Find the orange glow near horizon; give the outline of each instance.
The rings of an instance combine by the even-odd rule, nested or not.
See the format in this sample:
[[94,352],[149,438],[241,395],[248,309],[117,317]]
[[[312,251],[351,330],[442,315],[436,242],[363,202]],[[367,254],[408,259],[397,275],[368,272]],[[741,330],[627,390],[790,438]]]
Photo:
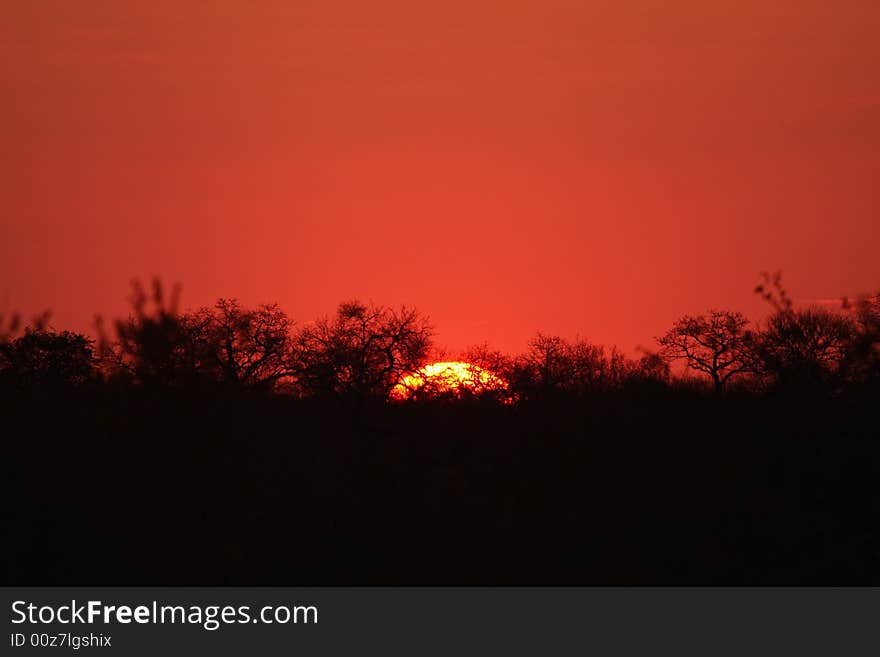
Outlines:
[[391,390],[391,399],[403,400],[435,395],[460,397],[464,394],[478,395],[487,392],[507,391],[509,385],[501,377],[472,363],[460,361],[443,361],[429,364],[420,369],[417,373],[406,376]]

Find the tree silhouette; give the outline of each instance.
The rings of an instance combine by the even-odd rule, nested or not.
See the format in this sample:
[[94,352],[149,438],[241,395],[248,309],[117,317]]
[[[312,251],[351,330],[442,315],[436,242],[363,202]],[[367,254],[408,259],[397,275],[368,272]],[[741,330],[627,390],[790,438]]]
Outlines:
[[323,318],[301,330],[295,340],[295,368],[299,389],[306,395],[353,397],[359,399],[386,398],[393,387],[403,376],[416,372],[423,364],[430,350],[433,330],[428,320],[415,309],[403,307],[397,309],[351,301],[340,305],[333,319]]
[[291,375],[291,322],[285,313],[275,304],[264,304],[252,310],[243,308],[237,300],[220,298],[213,307],[184,314],[180,319],[183,332],[188,337],[187,342],[193,346],[196,359],[195,367],[229,384],[259,388],[270,388],[280,379]]
[[745,374],[754,371],[753,350],[754,336],[748,329],[748,320],[739,312],[711,310],[702,315],[681,317],[663,336],[656,339],[660,346],[660,354],[669,361],[684,360],[688,368],[706,375],[710,378],[716,392],[720,392],[732,377]]
[[569,346],[563,338],[538,332],[528,343],[528,350],[520,359],[514,375],[513,383],[526,397],[541,400],[560,396],[564,391],[571,376],[571,363],[568,357]]
[[770,316],[760,336],[758,352],[765,372],[772,377],[777,384],[801,388],[805,386],[829,385],[847,356],[848,350],[856,334],[852,318],[821,307],[809,307],[802,309],[782,309]]
[[846,299],[844,303],[845,308],[852,311],[853,325],[854,331],[850,347],[844,365],[850,378],[855,382],[861,382],[880,379],[880,293],[872,295],[866,295],[858,299],[852,304]]
[[180,291],[179,285],[173,288],[170,297],[166,298],[163,286],[159,279],[154,279],[149,294],[138,281],[133,281],[131,301],[134,311],[128,318],[116,321],[117,343],[105,345],[104,361],[112,358],[120,368],[141,382],[168,384],[179,383],[192,378],[197,374],[197,357],[195,349],[177,311]]
[[570,342],[560,337],[539,333],[529,341],[529,349],[519,360],[511,377],[517,388],[527,397],[538,399],[557,397],[579,398],[620,388],[634,375],[638,365],[616,348],[607,351],[604,346],[594,344],[580,338]]
[[608,353],[604,346],[590,343],[584,340],[578,339],[569,347],[569,356],[571,363],[571,380],[570,385],[577,394],[587,394],[606,391],[619,388],[630,375],[635,364],[614,346]]
[[634,365],[627,380],[642,383],[664,384],[668,383],[671,375],[669,363],[659,352],[641,348],[642,355]]
[[488,377],[474,376],[475,384],[471,391],[473,395],[482,399],[491,399],[507,403],[514,399],[510,387],[515,367],[515,360],[500,351],[490,348],[487,343],[470,347],[461,355],[461,360],[496,376]]
[[[764,283],[755,287],[755,292],[771,305],[774,311],[758,337],[755,351],[763,374],[771,379],[775,385],[802,391],[833,386],[835,378],[842,378],[845,363],[849,360],[858,337],[858,321],[851,316],[819,306],[797,308],[783,286],[781,271],[773,274],[762,273]],[[871,334],[871,303],[862,306],[861,316],[867,329],[866,335]]]
[[0,375],[15,385],[25,387],[40,388],[79,385],[94,378],[96,374],[96,363],[93,351],[94,341],[83,335],[69,331],[57,332],[52,329],[28,327],[20,337],[0,342]]

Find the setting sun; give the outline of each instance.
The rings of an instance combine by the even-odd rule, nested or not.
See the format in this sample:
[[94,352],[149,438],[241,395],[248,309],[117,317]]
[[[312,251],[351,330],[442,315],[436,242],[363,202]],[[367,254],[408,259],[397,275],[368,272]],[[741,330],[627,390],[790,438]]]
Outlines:
[[508,383],[497,375],[472,363],[460,361],[445,361],[428,364],[413,374],[405,376],[391,391],[391,398],[400,400],[439,395],[460,397],[464,394],[478,394],[489,392],[507,391]]

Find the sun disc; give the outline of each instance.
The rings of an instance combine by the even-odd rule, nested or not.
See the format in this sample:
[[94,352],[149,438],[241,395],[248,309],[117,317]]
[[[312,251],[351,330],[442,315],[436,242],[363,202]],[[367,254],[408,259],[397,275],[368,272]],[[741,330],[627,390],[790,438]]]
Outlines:
[[438,396],[449,396],[460,397],[465,394],[478,394],[490,392],[507,391],[508,387],[506,381],[492,372],[474,364],[462,361],[444,361],[428,364],[418,371],[402,378],[391,391],[391,398],[400,400]]

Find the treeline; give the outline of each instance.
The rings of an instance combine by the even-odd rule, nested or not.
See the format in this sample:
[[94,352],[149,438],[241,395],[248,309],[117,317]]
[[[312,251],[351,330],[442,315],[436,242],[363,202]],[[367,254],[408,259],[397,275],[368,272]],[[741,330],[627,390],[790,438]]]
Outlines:
[[[427,362],[448,357],[435,351],[430,320],[414,308],[370,305],[355,301],[340,304],[335,314],[298,327],[276,303],[246,309],[235,299],[219,299],[214,306],[179,312],[179,288],[167,295],[158,279],[149,291],[136,282],[133,286],[132,313],[109,326],[98,320],[98,339],[50,327],[47,313],[22,330],[19,317],[0,318],[0,382],[8,388],[51,389],[101,384],[194,387],[213,385],[306,398],[353,400],[388,400],[390,391],[406,376],[416,373]],[[880,377],[880,294],[842,301],[838,309],[821,306],[795,307],[776,273],[755,289],[770,305],[769,317],[757,324],[735,311],[711,310],[702,315],[682,317],[639,358],[633,359],[614,348],[537,333],[524,354],[511,356],[480,345],[454,357],[497,375],[507,385],[499,386],[497,379],[454,389],[427,385],[410,395],[415,399],[462,395],[508,401],[572,399],[634,387],[705,386],[719,393],[732,388],[754,392],[787,391],[799,394],[838,394],[863,385],[875,385]]]
[[[724,309],[681,319],[657,339],[656,349],[636,358],[586,341],[537,334],[524,354],[510,356],[481,345],[463,354],[438,354],[428,318],[415,310],[346,302],[330,317],[298,325],[274,304],[249,309],[230,299],[193,311],[179,311],[176,291],[135,287],[130,317],[98,325],[97,338],[53,329],[44,316],[23,327],[7,316],[0,346],[0,413],[11,500],[8,526],[15,528],[2,547],[6,584],[82,585],[575,584],[880,584],[880,533],[876,528],[880,450],[878,423],[878,296],[821,308],[795,307],[776,277],[757,290],[770,302],[768,316],[757,324]],[[414,402],[398,403],[388,391],[426,363],[456,360],[496,373],[507,385],[479,376],[472,388],[414,387]]]

